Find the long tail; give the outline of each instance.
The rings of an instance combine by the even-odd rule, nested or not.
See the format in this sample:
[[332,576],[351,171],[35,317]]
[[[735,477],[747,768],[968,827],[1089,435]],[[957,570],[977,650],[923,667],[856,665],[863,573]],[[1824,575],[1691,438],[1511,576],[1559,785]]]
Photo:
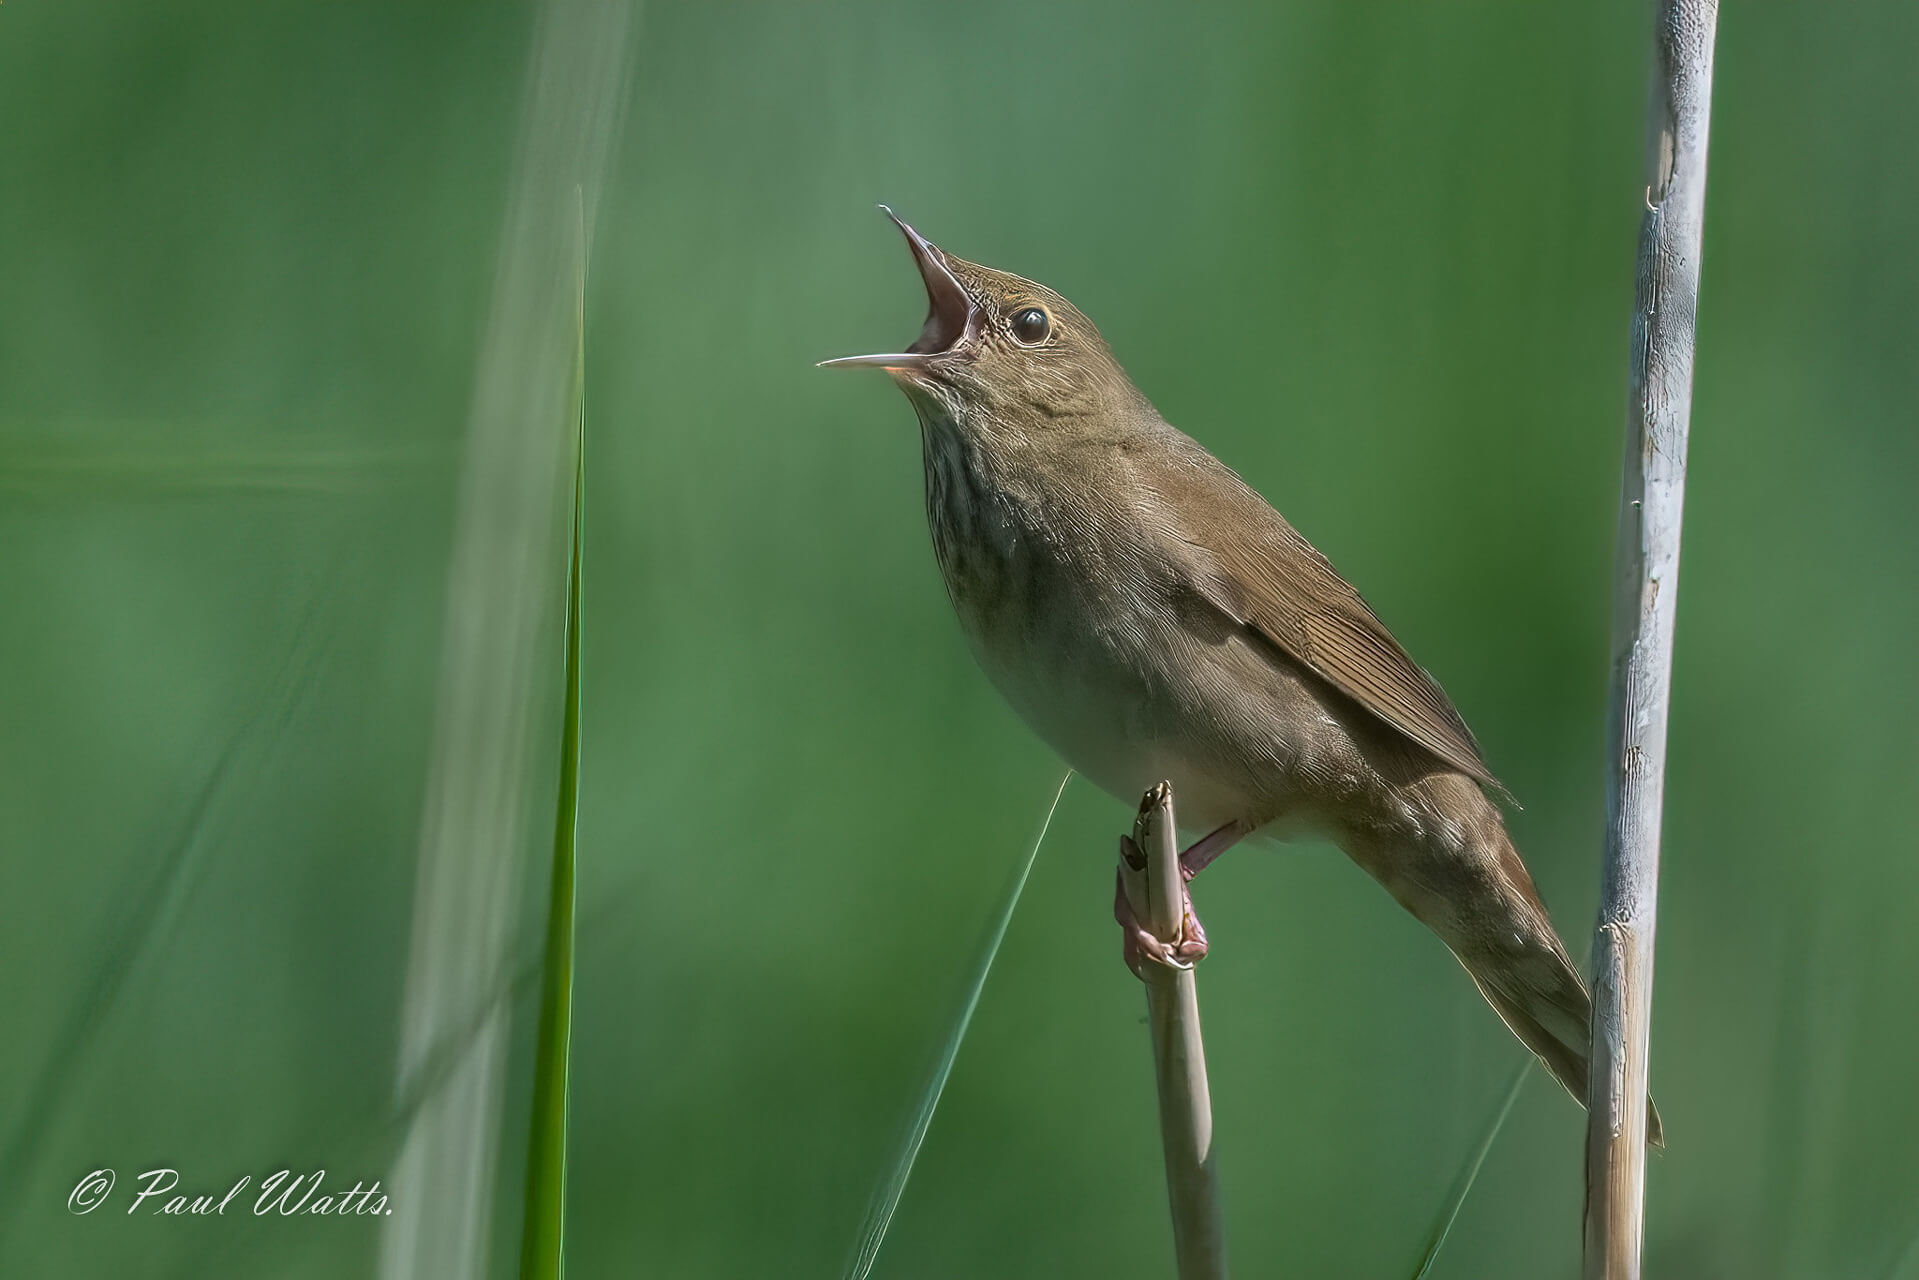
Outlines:
[[[1377,856],[1381,846],[1358,840],[1356,860],[1448,945],[1502,1020],[1583,1107],[1588,1099],[1591,1005],[1588,991],[1554,930],[1525,865],[1507,837],[1497,810],[1461,775],[1451,775],[1455,793],[1443,796],[1469,835],[1464,852],[1457,843],[1423,849],[1394,845],[1386,856]],[[1648,1141],[1663,1147],[1663,1131],[1657,1109],[1648,1103]]]
[[[1510,1029],[1544,1063],[1550,1072],[1583,1107],[1588,1099],[1590,1047],[1590,994],[1554,937],[1551,951],[1526,950],[1534,953],[1475,961],[1459,956],[1480,991]],[[1648,1100],[1648,1143],[1663,1148],[1663,1127],[1656,1107]]]

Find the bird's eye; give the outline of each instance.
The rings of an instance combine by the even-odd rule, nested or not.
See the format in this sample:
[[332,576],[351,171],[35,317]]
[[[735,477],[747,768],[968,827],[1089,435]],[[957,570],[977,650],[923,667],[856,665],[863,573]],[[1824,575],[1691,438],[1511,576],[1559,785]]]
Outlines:
[[1030,307],[1017,312],[1011,319],[1011,330],[1015,339],[1024,345],[1035,346],[1044,342],[1049,335],[1051,326],[1050,318],[1044,310],[1036,307]]

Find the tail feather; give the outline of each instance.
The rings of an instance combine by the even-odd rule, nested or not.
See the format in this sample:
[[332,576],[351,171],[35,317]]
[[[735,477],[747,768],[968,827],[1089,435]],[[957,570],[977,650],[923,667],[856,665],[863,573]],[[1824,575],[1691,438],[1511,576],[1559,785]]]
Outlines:
[[[1583,983],[1564,955],[1534,955],[1524,965],[1466,966],[1483,996],[1517,1037],[1544,1063],[1553,1076],[1584,1107],[1589,1097],[1590,998]],[[1663,1127],[1656,1106],[1648,1099],[1647,1140],[1652,1147],[1664,1148]]]
[[[1444,816],[1446,822],[1422,828],[1415,839],[1360,829],[1346,833],[1345,848],[1404,908],[1434,931],[1466,968],[1485,998],[1513,1032],[1582,1106],[1588,1101],[1592,1001],[1556,932],[1527,867],[1506,832],[1500,810],[1463,774],[1444,772],[1421,777],[1415,788],[1427,813]],[[1649,1143],[1663,1147],[1663,1126],[1649,1099],[1647,1121]]]

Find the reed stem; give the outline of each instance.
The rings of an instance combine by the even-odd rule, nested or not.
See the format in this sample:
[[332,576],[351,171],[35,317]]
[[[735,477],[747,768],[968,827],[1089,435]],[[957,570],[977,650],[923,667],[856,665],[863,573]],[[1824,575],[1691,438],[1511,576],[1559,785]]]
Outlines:
[[[1137,968],[1146,990],[1166,1178],[1180,1280],[1222,1280],[1227,1275],[1224,1233],[1219,1201],[1210,1099],[1194,971],[1190,964],[1175,966],[1144,957]],[[1179,858],[1171,786],[1164,782],[1144,795],[1130,843],[1122,842],[1119,880],[1135,917],[1160,941],[1177,947],[1186,931],[1186,894]],[[1127,854],[1143,855],[1136,866]]]
[[1584,1273],[1588,1280],[1638,1280],[1643,1240],[1651,1002],[1664,774],[1702,229],[1716,0],[1658,0],[1648,139],[1648,180],[1638,248],[1636,303],[1632,326],[1629,415],[1617,552],[1612,683],[1609,710],[1611,773],[1601,901],[1595,935]]

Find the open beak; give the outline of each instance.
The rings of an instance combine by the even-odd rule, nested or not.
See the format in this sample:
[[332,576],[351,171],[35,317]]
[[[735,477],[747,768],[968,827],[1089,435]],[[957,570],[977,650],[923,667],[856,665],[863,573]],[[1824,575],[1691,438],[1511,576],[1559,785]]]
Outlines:
[[929,298],[929,311],[920,336],[903,352],[845,357],[819,362],[819,368],[878,367],[893,370],[914,370],[926,367],[931,358],[952,351],[969,335],[978,312],[967,292],[947,266],[944,254],[884,205],[880,207],[899,228],[909,244]]

